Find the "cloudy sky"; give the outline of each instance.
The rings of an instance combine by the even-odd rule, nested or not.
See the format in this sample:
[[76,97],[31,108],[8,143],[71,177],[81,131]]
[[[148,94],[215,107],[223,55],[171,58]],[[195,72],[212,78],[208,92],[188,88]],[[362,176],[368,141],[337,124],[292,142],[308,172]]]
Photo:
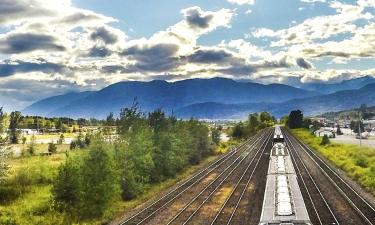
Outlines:
[[339,0],[159,0],[0,0],[0,104],[8,110],[20,109],[39,99],[72,91],[96,90],[113,83],[125,80],[146,80],[161,79],[171,81],[189,78],[205,78],[219,76],[237,79],[249,79],[265,83],[277,82],[297,85],[301,82],[335,82],[346,79],[368,75],[375,76],[375,0],[343,1]]

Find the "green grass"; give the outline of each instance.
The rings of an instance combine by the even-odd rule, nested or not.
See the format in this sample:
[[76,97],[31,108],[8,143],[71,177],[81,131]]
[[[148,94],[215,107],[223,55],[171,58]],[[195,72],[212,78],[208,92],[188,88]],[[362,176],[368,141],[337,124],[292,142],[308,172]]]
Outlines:
[[359,147],[358,145],[340,144],[331,142],[330,144],[324,146],[320,145],[322,138],[320,137],[316,137],[309,132],[308,130],[304,129],[296,129],[291,131],[294,134],[314,149],[319,153],[325,157],[332,163],[347,173],[349,177],[350,177],[374,195],[375,195],[375,149],[367,147]]
[[[7,224],[14,224],[31,225],[36,224],[40,225],[49,224],[59,225],[66,224],[70,224],[68,220],[68,216],[53,209],[51,199],[52,178],[56,175],[58,166],[64,161],[66,156],[63,152],[49,156],[29,156],[11,159],[10,163],[11,167],[10,174],[6,183],[0,186],[0,225]],[[188,167],[186,170],[174,178],[154,185],[149,185],[144,193],[135,199],[130,201],[123,201],[119,199],[113,202],[105,213],[102,218],[86,221],[80,221],[79,224],[87,224],[92,225],[110,221],[114,218],[120,217],[123,213],[128,211],[154,197],[167,188],[188,177],[198,170],[217,158],[217,156],[212,156],[205,159],[198,165]],[[81,155],[85,154],[85,150],[78,150],[69,153],[75,155]]]

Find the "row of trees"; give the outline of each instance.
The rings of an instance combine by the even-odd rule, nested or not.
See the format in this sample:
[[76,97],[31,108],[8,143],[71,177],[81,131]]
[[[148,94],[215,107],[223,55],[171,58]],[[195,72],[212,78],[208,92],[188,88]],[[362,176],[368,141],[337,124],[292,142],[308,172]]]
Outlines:
[[270,114],[267,112],[261,112],[260,114],[256,113],[249,114],[248,119],[244,122],[240,122],[235,125],[232,131],[232,137],[238,139],[246,138],[253,135],[258,131],[266,127],[272,126],[277,122],[275,118]]
[[58,209],[74,214],[79,209],[79,216],[88,218],[100,216],[111,201],[115,198],[120,198],[124,200],[128,200],[136,197],[144,191],[147,186],[175,176],[185,167],[190,164],[197,164],[204,157],[212,153],[214,145],[209,136],[209,130],[207,126],[196,120],[182,121],[172,117],[167,117],[163,111],[159,110],[146,114],[140,111],[136,103],[132,107],[123,109],[117,121],[119,138],[115,142],[111,143],[100,135],[95,136],[86,153],[85,157],[78,158],[69,156],[65,163],[61,165],[53,186],[53,199]]

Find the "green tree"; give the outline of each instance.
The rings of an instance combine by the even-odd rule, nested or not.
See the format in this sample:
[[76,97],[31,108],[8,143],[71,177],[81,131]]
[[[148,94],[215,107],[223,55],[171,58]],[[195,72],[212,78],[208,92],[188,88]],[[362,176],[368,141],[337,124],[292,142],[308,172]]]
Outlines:
[[220,133],[220,128],[216,127],[214,128],[212,128],[211,131],[211,136],[212,142],[216,144],[217,145],[219,145],[220,141],[221,137],[220,139],[221,131]]
[[97,138],[89,149],[88,155],[83,160],[80,175],[80,189],[81,193],[80,200],[80,216],[84,218],[91,218],[101,216],[118,192],[118,184],[113,157],[110,153],[110,148],[102,141]]
[[55,144],[52,142],[48,144],[48,152],[52,154],[57,152],[57,148],[56,144]]
[[80,188],[79,181],[80,177],[79,172],[81,162],[77,159],[71,157],[67,155],[67,157],[64,163],[59,166],[56,178],[53,181],[52,191],[52,195],[55,205],[59,210],[63,211],[67,211],[71,213],[78,209],[78,205],[80,200]]
[[322,138],[321,145],[328,145],[330,142],[329,137],[326,135],[325,134]]
[[0,137],[0,185],[7,176],[9,171],[9,166],[7,162],[7,161],[9,155],[9,151],[6,144],[6,139]]
[[116,156],[119,167],[122,172],[122,198],[126,200],[131,199],[135,197],[142,192],[144,185],[150,181],[151,174],[154,168],[153,156],[154,150],[154,144],[152,138],[152,134],[151,130],[144,126],[145,127],[138,127],[131,132],[127,136],[123,137],[123,142],[117,145],[117,154]]
[[303,126],[303,115],[301,111],[299,110],[293,110],[295,111],[291,111],[291,113],[289,115],[289,128],[293,129],[300,128]]
[[57,143],[61,145],[62,144],[64,143],[65,139],[64,135],[65,134],[61,133],[57,142]]
[[353,130],[354,133],[359,134],[359,130],[360,128],[361,132],[364,132],[364,125],[362,121],[358,122],[360,121],[351,121],[350,125],[350,129]]
[[9,129],[10,135],[9,133],[11,143],[13,144],[17,144],[19,141],[19,133],[18,128],[20,121],[21,123],[22,117],[21,112],[17,111],[10,113],[10,120]]
[[34,155],[36,149],[36,145],[35,140],[36,140],[35,135],[32,135],[30,139],[30,141],[27,147],[27,151],[30,155]]
[[9,155],[9,151],[7,145],[7,137],[3,137],[3,133],[5,130],[5,121],[6,115],[3,111],[3,109],[4,108],[0,107],[0,185],[7,176],[9,171],[9,166],[7,162],[7,159]]
[[115,121],[114,117],[113,112],[109,112],[111,113],[107,116],[106,121],[106,125],[109,126],[114,126],[115,125]]
[[259,116],[260,120],[260,122],[272,122],[273,120],[271,114],[270,114],[267,112],[261,112]]

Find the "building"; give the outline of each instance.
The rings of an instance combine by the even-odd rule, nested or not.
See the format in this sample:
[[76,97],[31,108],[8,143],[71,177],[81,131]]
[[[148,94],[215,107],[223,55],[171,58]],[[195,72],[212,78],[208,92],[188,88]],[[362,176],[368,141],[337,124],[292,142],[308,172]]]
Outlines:
[[314,132],[314,133],[316,137],[322,137],[326,135],[330,138],[334,138],[335,136],[335,132],[330,130],[322,129],[320,129]]

